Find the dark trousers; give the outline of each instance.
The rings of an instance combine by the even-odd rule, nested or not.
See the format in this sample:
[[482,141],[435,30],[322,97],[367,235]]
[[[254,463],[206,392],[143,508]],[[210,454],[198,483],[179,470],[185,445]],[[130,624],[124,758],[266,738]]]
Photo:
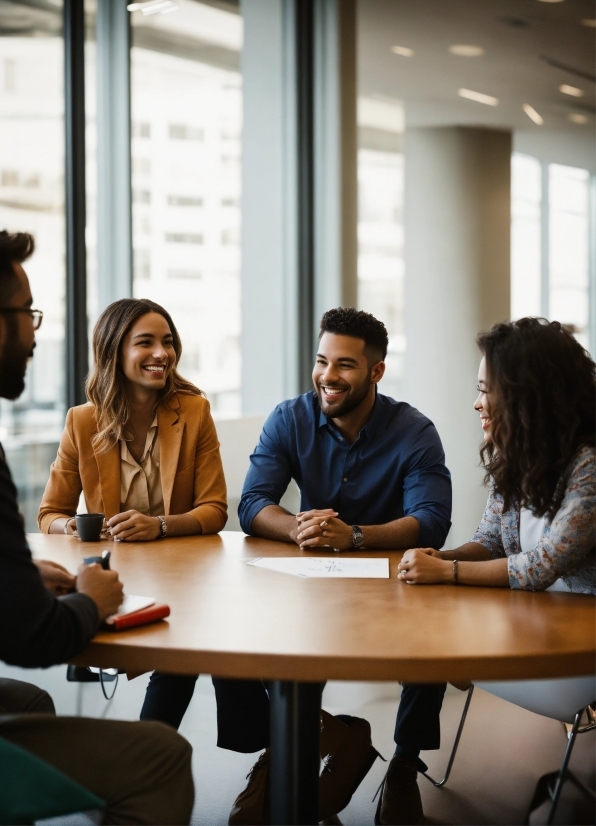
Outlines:
[[[249,754],[263,749],[269,745],[269,700],[266,685],[262,681],[226,679],[213,677],[217,703],[218,747]],[[404,684],[396,720],[394,736],[395,744],[407,752],[438,749],[440,745],[440,726],[439,717],[446,688],[444,684]],[[140,718],[157,720],[178,728],[194,691],[196,677],[160,674],[156,672],[151,677]]]
[[154,672],[150,678],[140,716],[140,720],[156,720],[164,723],[178,730],[184,715],[192,698],[198,676],[177,675]]

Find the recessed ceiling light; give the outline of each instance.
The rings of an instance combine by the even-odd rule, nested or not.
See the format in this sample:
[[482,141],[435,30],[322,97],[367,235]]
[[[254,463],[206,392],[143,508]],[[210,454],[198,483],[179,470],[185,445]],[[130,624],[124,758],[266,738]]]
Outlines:
[[563,2],[563,0],[539,0],[539,2],[554,3]]
[[483,55],[485,51],[482,47],[471,45],[456,44],[449,47],[449,52],[456,55],[461,56],[470,57],[474,57]]
[[394,45],[390,48],[393,53],[401,56],[410,57],[414,56],[414,52],[413,49],[407,47]]
[[581,23],[585,26],[590,27],[596,27],[596,19],[582,19]]
[[127,5],[128,12],[141,11],[144,16],[149,16],[155,14],[162,14],[171,12],[178,9],[178,5],[172,0],[146,0],[143,2],[135,2]]
[[535,124],[539,125],[543,125],[544,121],[540,115],[531,105],[527,104],[523,104],[523,110],[527,115]]
[[567,95],[575,97],[583,97],[584,93],[582,89],[565,84],[559,85],[559,91]]
[[459,96],[477,102],[492,106],[496,106],[499,104],[499,100],[495,97],[464,88],[458,90]]
[[582,125],[586,124],[588,122],[588,118],[586,115],[578,113],[569,113],[568,118],[571,122]]

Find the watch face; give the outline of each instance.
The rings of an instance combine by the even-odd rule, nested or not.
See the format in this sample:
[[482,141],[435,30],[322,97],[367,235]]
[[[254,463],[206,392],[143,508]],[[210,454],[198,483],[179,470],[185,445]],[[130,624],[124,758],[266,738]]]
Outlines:
[[364,538],[364,534],[359,526],[352,526],[352,541],[353,547],[358,548],[362,545]]

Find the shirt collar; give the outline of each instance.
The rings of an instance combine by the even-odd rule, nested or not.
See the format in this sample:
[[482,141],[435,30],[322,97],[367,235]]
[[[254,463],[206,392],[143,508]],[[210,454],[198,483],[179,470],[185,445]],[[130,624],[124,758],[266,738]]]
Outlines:
[[[359,433],[365,433],[368,438],[373,439],[383,418],[382,405],[379,399],[379,395],[377,387],[375,387],[375,402],[370,417]],[[330,418],[324,414],[320,407],[318,395],[314,389],[312,392],[319,410],[318,427],[327,426],[337,433],[340,434],[333,425]]]
[[132,438],[128,431],[124,431],[124,437],[121,441],[121,459],[135,466],[140,465],[144,462],[148,454],[152,449],[155,442],[158,426],[158,422],[157,413],[156,413],[147,433],[145,448],[140,463],[137,463],[128,448],[126,442],[131,440]]

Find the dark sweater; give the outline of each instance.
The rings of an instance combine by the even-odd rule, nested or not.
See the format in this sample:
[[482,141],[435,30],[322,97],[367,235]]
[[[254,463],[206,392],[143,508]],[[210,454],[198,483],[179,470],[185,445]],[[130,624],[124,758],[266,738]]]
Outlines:
[[0,445],[0,659],[9,664],[25,667],[45,667],[64,662],[81,652],[98,629],[99,619],[95,603],[85,595],[76,593],[56,598],[45,588],[28,546],[22,518],[18,509],[16,489]]

